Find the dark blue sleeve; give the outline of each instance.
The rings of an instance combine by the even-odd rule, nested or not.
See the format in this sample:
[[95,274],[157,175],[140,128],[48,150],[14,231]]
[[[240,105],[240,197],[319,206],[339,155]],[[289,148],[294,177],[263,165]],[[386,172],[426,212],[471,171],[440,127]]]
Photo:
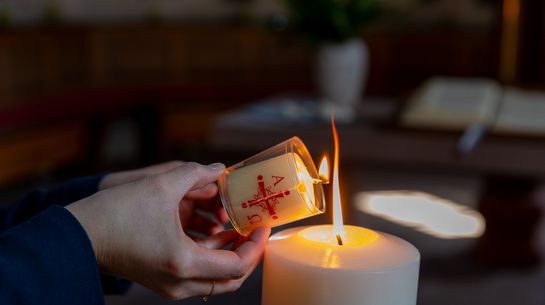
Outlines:
[[[102,175],[84,177],[71,180],[49,189],[38,189],[28,194],[12,204],[0,209],[0,234],[13,227],[24,222],[53,205],[65,206],[79,200],[90,196],[98,191],[98,186],[104,175]],[[130,282],[112,276],[102,275],[101,277],[103,289],[106,294],[116,294],[125,293],[131,286]]]
[[103,292],[101,286],[100,276],[92,246],[83,228],[74,216],[61,206],[54,206],[23,223],[8,230],[0,235],[0,304],[6,305],[19,304],[43,304],[60,305],[77,304],[88,305],[104,304]]
[[89,196],[97,192],[99,184],[104,175],[92,176],[79,178],[68,181],[50,189],[39,189],[32,192],[23,197],[16,202],[0,209],[0,233],[12,227],[25,221],[31,217],[43,211],[52,205],[57,205],[64,206]]

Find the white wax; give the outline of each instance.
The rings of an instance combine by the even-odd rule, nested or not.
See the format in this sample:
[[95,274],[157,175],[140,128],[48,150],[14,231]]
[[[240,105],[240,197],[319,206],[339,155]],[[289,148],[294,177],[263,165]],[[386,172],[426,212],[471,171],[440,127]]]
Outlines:
[[274,227],[317,214],[322,212],[316,208],[314,189],[312,178],[300,156],[290,152],[270,159],[236,168],[226,176],[226,189],[221,189],[222,199],[227,202],[225,206],[233,225],[240,234],[249,235],[255,228],[262,226]]
[[300,227],[282,231],[271,236],[265,252],[263,280],[262,305],[411,305],[416,304],[420,256],[418,250],[408,242],[391,235],[354,226],[345,226],[346,235],[343,246],[338,245],[332,233],[332,225]]

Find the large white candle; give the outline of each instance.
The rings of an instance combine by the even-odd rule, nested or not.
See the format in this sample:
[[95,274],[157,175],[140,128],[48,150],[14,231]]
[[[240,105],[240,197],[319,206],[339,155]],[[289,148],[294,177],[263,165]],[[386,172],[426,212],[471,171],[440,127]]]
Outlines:
[[342,246],[338,244],[331,225],[321,225],[288,229],[274,234],[270,239],[265,252],[262,300],[262,305],[411,305],[416,303],[420,256],[417,249],[409,243],[392,235],[354,226],[345,226],[345,235]]

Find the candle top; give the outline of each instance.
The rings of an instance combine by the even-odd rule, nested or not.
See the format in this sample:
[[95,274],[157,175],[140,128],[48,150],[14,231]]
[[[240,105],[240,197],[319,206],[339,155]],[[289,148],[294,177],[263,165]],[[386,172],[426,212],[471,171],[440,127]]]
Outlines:
[[392,270],[421,259],[417,249],[409,243],[395,236],[355,226],[345,226],[346,236],[343,242],[344,246],[339,246],[333,233],[332,225],[322,225],[320,226],[311,226],[288,229],[277,233],[271,237],[267,246],[267,253],[278,256],[289,262],[314,267],[347,270],[362,270],[374,272]]

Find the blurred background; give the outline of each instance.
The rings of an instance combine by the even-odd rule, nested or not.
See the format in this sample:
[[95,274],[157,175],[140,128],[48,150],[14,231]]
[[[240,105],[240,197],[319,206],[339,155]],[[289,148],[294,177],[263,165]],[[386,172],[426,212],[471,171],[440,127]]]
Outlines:
[[[542,180],[545,175],[545,70],[545,2],[538,0],[177,0],[0,0],[0,201],[5,205],[33,188],[50,186],[71,177],[132,168],[173,159],[233,164],[294,135],[300,136],[316,159],[332,149],[330,110],[336,108],[341,148],[341,178],[346,222],[395,234],[410,241],[422,252],[418,304],[545,304],[545,270],[541,264],[545,242],[542,212],[545,202]],[[210,298],[209,304],[260,304],[261,274],[259,269],[237,293]],[[107,297],[107,304],[168,304],[148,290],[137,285],[125,296]],[[328,214],[291,225],[331,222]],[[200,298],[180,301],[184,304],[201,304]],[[416,213],[403,215],[406,206]]]

